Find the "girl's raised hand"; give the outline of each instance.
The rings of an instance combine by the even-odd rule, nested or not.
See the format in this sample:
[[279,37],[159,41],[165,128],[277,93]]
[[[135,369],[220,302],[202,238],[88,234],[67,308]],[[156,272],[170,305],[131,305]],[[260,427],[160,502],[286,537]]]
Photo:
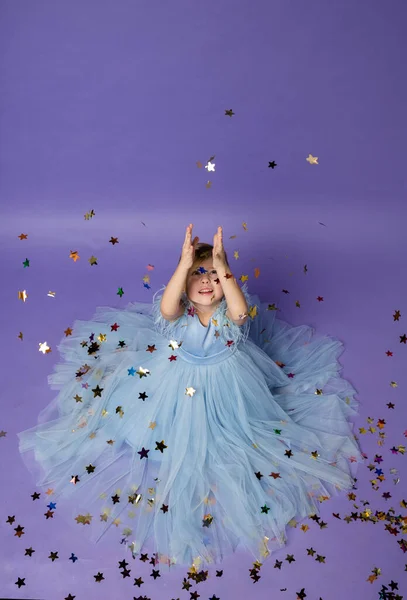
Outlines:
[[216,269],[227,266],[226,263],[226,258],[224,249],[223,244],[223,233],[222,228],[223,227],[219,226],[217,232],[214,236],[213,251],[212,250],[213,260],[213,267]]
[[191,243],[193,224],[190,224],[187,228],[181,256],[180,263],[184,267],[189,269],[193,264],[195,257],[195,251],[196,245],[200,238],[196,236]]

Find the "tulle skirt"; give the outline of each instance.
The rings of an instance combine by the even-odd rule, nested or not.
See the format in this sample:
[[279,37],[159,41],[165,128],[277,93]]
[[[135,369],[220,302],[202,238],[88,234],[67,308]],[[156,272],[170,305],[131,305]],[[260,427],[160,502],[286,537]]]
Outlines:
[[[48,379],[52,388],[60,391],[55,399],[42,411],[36,426],[18,434],[21,454],[38,487],[52,491],[49,500],[62,515],[98,543],[112,527],[118,543],[125,543],[134,555],[154,553],[157,561],[168,566],[219,563],[239,546],[261,561],[286,544],[286,525],[292,520],[300,521],[319,512],[320,502],[353,487],[357,464],[364,459],[352,431],[351,419],[357,415],[356,389],[339,375],[343,343],[329,336],[317,336],[309,326],[294,327],[277,318],[273,312],[266,312],[251,330],[250,338],[221,363],[205,365],[170,359],[176,353],[165,338],[154,330],[147,303],[133,303],[129,309],[99,308],[91,321],[75,321],[73,337],[65,338],[58,348],[65,359]],[[109,341],[110,326],[115,320],[120,323],[119,340],[127,340],[126,344]],[[96,359],[82,340],[98,340],[102,348]]]

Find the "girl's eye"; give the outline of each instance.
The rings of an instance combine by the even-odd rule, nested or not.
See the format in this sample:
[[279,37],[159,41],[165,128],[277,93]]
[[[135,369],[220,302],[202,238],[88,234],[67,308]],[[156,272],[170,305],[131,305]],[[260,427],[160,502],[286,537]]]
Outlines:
[[[193,274],[195,274],[200,273],[197,269]],[[212,273],[216,273],[217,271],[216,270],[212,270]]]

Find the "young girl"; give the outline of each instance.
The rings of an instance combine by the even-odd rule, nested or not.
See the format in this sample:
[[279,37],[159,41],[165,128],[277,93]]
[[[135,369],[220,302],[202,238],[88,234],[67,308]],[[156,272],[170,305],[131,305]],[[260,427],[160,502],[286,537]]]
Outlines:
[[155,562],[164,565],[181,564],[199,566],[220,561],[240,545],[260,561],[285,544],[286,523],[319,513],[319,502],[353,486],[356,465],[363,458],[352,432],[351,418],[357,414],[356,390],[339,375],[343,344],[333,337],[316,337],[313,330],[305,325],[294,327],[276,318],[276,313],[238,284],[231,272],[219,228],[212,246],[192,239],[192,223],[187,229],[180,261],[169,283],[154,296],[152,305],[134,301],[122,309],[98,308],[92,321],[75,321],[72,336],[65,338],[58,347],[65,360],[48,380],[60,394],[40,415],[38,426],[19,434],[20,452],[60,514],[71,514],[75,526],[89,531],[94,542],[118,529],[117,543],[126,543],[134,556],[155,552]]

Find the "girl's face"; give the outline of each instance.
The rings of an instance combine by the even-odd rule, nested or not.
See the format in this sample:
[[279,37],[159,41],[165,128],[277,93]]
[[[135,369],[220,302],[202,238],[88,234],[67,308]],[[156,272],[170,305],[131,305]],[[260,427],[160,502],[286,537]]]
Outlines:
[[[190,301],[194,303],[203,312],[209,312],[219,304],[224,296],[221,284],[214,281],[218,278],[217,273],[212,264],[212,258],[208,258],[195,268],[190,270],[187,277],[186,293]],[[198,292],[203,288],[209,288],[213,291],[209,294],[202,294]]]

